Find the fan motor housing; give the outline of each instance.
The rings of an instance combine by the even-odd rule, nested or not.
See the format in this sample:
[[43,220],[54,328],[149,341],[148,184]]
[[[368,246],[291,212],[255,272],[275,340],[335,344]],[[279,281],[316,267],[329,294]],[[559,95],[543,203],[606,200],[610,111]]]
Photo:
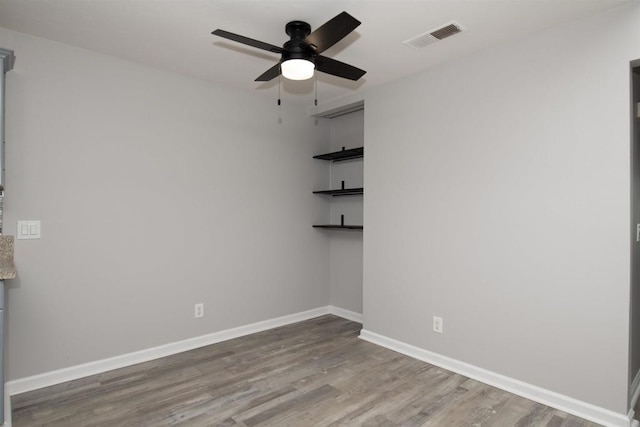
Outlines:
[[284,51],[282,53],[282,60],[295,59],[303,59],[308,60],[313,62],[313,55],[312,51],[305,46],[289,41],[285,43],[283,47]]
[[307,45],[303,43],[304,38],[311,33],[311,28],[308,23],[301,21],[292,21],[287,23],[285,28],[286,32],[291,38],[290,40],[284,43],[283,47],[284,51],[282,54],[282,61],[293,59],[304,59],[313,62],[313,52]]

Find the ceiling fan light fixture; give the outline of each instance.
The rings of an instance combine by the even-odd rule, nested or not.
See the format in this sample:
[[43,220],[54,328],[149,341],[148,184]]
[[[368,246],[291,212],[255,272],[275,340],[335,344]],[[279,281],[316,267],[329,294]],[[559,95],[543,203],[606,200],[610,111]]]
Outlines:
[[312,77],[314,73],[315,68],[315,64],[313,62],[306,59],[289,59],[281,63],[281,70],[283,77],[292,80],[306,80]]
[[212,34],[232,41],[280,55],[281,60],[255,79],[256,82],[268,82],[279,76],[294,80],[306,80],[312,78],[316,71],[355,81],[359,80],[366,72],[356,67],[322,55],[322,53],[333,46],[354,31],[362,23],[346,12],[342,12],[322,25],[312,32],[309,24],[302,21],[291,21],[286,24],[285,31],[290,38],[281,47],[219,29],[214,30]]

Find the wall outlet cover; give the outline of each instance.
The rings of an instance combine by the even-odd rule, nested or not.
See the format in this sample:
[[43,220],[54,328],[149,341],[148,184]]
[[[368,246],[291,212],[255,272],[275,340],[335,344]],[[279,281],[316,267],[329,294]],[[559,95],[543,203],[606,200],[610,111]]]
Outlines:
[[434,332],[442,334],[443,332],[443,318],[438,316],[433,316],[433,330]]
[[194,309],[194,317],[196,318],[200,318],[204,316],[204,304],[202,303],[196,303]]

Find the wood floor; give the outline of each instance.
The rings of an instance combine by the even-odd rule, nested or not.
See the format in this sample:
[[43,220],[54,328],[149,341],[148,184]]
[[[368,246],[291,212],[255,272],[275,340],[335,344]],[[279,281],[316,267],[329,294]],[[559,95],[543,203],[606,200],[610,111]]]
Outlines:
[[12,402],[14,427],[29,426],[154,426],[182,425],[187,426],[439,426],[500,427],[517,426],[578,427],[597,426],[589,422],[380,347],[357,338],[362,325],[329,315],[145,363],[14,396]]

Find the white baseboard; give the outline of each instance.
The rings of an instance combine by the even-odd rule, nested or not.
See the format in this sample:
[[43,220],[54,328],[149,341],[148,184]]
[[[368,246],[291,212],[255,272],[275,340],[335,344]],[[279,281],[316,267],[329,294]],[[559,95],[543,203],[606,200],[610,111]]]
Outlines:
[[[69,381],[152,360],[232,339],[329,314],[335,315],[356,322],[362,323],[362,315],[339,307],[330,305],[327,306],[263,321],[201,336],[122,355],[83,364],[15,380],[10,381],[5,384],[5,396],[10,396]],[[5,399],[5,407],[7,415],[11,413],[7,405],[10,400]]]
[[[306,320],[328,314],[332,314],[362,324],[362,314],[331,305],[205,335],[123,355],[58,370],[7,382],[5,386],[5,426],[11,427],[11,396],[29,391],[144,362],[278,327]],[[626,416],[585,402],[508,377],[380,335],[364,329],[359,334],[362,339],[412,357],[524,397],[609,427],[640,427],[634,420],[632,423],[633,409]],[[632,383],[632,402],[636,402],[640,394],[640,372]]]
[[310,319],[328,314],[332,314],[346,319],[361,323],[363,315],[331,305],[284,316],[205,335],[139,351],[40,374],[25,378],[10,381],[5,384],[4,406],[5,410],[5,420],[4,427],[11,427],[11,396],[38,389],[132,365],[157,359],[190,350],[286,325]]
[[40,374],[7,382],[5,386],[6,395],[14,395],[65,382],[148,361],[236,338],[317,317],[331,313],[331,306],[319,308],[280,317],[205,335],[139,351]]
[[359,323],[363,324],[363,315],[355,312],[331,305],[328,307],[329,313],[348,320]]
[[404,343],[370,331],[363,329],[359,338],[411,357],[437,366],[526,398],[580,417],[608,427],[631,427],[631,418],[627,415],[618,413],[530,384],[463,362]]

